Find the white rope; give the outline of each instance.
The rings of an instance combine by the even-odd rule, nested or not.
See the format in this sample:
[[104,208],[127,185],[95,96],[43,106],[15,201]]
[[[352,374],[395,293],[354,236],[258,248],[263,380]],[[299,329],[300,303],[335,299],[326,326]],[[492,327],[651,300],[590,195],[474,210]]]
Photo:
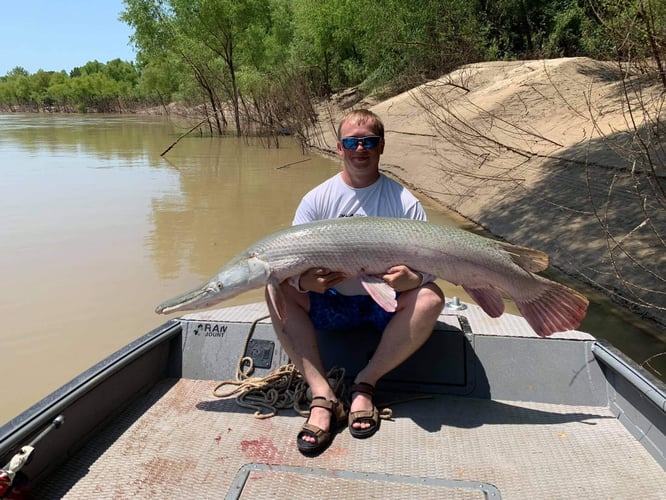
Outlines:
[[27,462],[34,450],[34,447],[27,445],[21,448],[19,452],[15,454],[7,465],[2,471],[8,476],[10,480],[10,485],[13,480],[16,474]]

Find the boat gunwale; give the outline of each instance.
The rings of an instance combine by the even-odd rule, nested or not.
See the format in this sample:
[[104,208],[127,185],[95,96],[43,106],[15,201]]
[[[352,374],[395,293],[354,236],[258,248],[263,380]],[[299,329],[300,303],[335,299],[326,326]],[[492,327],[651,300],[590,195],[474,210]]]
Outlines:
[[182,332],[180,319],[170,319],[137,339],[127,344],[78,375],[0,427],[0,459],[16,448],[27,444],[27,440],[45,428],[53,423],[54,419],[86,394],[92,391],[99,385],[126,367],[132,362],[162,343],[170,340]]
[[647,371],[608,341],[598,339],[592,343],[592,352],[596,358],[614,371],[619,374],[637,390],[663,412],[666,413],[666,385],[651,373]]

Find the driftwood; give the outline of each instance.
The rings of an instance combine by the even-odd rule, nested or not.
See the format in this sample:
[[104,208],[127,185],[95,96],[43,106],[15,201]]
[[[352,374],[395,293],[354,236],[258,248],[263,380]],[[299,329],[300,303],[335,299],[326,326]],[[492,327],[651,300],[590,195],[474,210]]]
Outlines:
[[183,138],[199,127],[205,122],[209,119],[207,117],[198,122],[198,123],[176,139],[169,147],[160,154],[160,156],[164,156]]
[[280,169],[284,168],[297,164],[311,160],[311,158],[307,158],[305,159],[296,161],[285,164],[281,166],[276,167],[276,169]]

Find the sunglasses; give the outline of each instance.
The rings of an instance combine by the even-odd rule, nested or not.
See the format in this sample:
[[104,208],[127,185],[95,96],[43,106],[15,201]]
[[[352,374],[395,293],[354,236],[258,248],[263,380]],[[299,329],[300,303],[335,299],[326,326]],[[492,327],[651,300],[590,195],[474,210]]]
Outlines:
[[356,150],[360,144],[365,149],[372,149],[378,146],[381,140],[381,136],[367,136],[365,137],[345,137],[340,140],[343,148],[349,150]]

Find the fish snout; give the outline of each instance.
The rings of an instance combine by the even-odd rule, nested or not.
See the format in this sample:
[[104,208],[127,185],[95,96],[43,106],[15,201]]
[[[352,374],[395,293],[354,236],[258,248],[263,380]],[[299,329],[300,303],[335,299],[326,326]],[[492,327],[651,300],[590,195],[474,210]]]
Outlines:
[[201,309],[215,304],[221,300],[219,297],[224,287],[221,281],[216,280],[207,283],[200,287],[168,300],[157,306],[155,310],[156,314],[168,314],[179,311]]

